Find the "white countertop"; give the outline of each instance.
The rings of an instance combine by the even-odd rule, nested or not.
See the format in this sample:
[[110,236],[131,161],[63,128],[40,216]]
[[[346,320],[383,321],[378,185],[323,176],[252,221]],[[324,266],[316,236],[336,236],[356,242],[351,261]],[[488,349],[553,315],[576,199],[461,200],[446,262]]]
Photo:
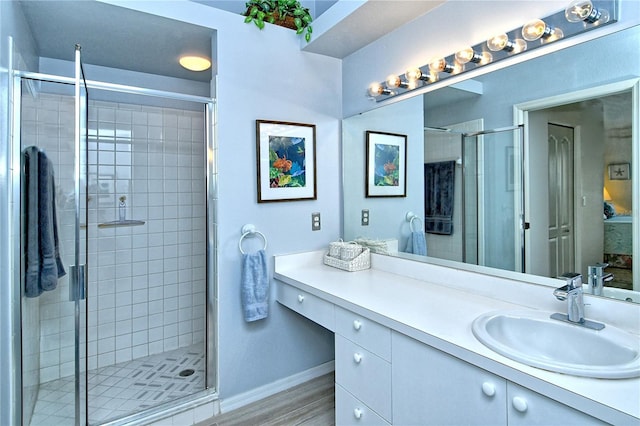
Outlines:
[[[274,278],[342,307],[369,318],[388,327],[558,401],[613,424],[640,424],[640,378],[608,380],[572,376],[552,372],[525,365],[497,354],[480,343],[472,334],[471,325],[474,319],[484,313],[497,310],[541,309],[547,311],[562,311],[564,304],[556,303],[550,288],[521,282],[506,280],[475,273],[385,256],[372,255],[372,269],[355,272],[347,272],[322,264],[323,251],[276,256]],[[638,335],[640,331],[640,306],[598,298],[587,299],[592,316],[587,309],[587,317],[610,324],[606,317],[608,312],[615,326]]]

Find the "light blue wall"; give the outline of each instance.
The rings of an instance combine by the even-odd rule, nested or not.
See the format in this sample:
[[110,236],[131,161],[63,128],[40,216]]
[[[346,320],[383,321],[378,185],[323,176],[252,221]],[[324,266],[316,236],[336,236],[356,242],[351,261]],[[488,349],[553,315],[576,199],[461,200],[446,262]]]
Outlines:
[[[15,362],[20,362],[14,355],[12,343],[19,343],[19,336],[13,336],[11,332],[17,309],[12,302],[14,290],[11,286],[11,259],[9,255],[13,246],[9,214],[10,208],[10,143],[9,111],[12,106],[10,99],[10,81],[9,68],[12,63],[36,71],[37,63],[34,43],[21,10],[14,2],[0,1],[0,193],[0,357],[3,361],[0,365],[0,377],[4,378],[0,383],[0,425],[11,425],[11,419],[18,414],[13,411],[13,403],[19,396],[19,390],[10,379],[16,366]],[[10,57],[10,38],[13,38],[13,58]]]

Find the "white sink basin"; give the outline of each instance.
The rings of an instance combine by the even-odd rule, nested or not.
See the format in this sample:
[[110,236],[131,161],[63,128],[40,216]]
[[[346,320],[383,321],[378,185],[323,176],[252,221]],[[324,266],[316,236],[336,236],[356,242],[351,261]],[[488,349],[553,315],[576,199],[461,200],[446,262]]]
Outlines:
[[477,318],[472,325],[472,331],[476,338],[487,347],[504,356],[528,365],[556,372],[579,376],[613,379],[631,378],[640,376],[640,337],[608,325],[603,330],[597,331],[555,320],[550,318],[551,313],[533,310],[489,312]]

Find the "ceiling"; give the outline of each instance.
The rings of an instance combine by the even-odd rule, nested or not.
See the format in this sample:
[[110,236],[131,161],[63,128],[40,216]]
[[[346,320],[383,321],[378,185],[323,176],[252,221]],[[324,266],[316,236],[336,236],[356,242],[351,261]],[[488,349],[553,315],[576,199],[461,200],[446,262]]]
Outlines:
[[19,0],[38,49],[37,56],[72,61],[74,60],[75,44],[81,44],[83,64],[88,64],[205,82],[211,81],[211,70],[200,72],[189,71],[181,67],[177,61],[179,56],[186,53],[196,53],[211,57],[214,30],[94,1],[55,1]]
[[[215,34],[214,30],[95,1],[79,0],[19,0],[36,44],[37,56],[70,61],[74,60],[74,46],[79,43],[82,47],[82,63],[204,82],[211,81],[211,70],[200,72],[188,71],[178,65],[177,60],[180,55],[187,53],[198,53],[211,58]],[[340,58],[345,57],[438,5],[445,0],[370,0],[347,16],[334,19],[331,13],[322,13],[335,4],[335,0],[314,0],[312,9],[317,14],[322,14],[316,22],[325,29],[321,32],[317,32],[309,45],[304,47],[305,51]],[[242,14],[245,0],[193,0],[206,6],[219,8],[233,13]]]

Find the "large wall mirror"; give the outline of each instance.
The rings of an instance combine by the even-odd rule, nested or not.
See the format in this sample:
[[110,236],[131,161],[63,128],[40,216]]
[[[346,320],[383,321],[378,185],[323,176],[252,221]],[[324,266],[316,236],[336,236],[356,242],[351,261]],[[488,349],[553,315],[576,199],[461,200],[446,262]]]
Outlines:
[[[637,168],[640,162],[638,123],[639,117],[640,57],[632,54],[640,43],[640,26],[635,26],[494,71],[454,85],[385,105],[380,108],[343,120],[344,239],[387,243],[384,250],[392,255],[519,279],[526,273],[526,280],[552,286],[559,282],[550,280],[566,272],[579,272],[587,284],[589,267],[608,262],[604,296],[640,303],[640,273],[632,265],[640,250]],[[365,197],[365,136],[366,130],[407,135],[407,197]],[[427,256],[415,253],[411,246],[414,232],[425,234]]]

